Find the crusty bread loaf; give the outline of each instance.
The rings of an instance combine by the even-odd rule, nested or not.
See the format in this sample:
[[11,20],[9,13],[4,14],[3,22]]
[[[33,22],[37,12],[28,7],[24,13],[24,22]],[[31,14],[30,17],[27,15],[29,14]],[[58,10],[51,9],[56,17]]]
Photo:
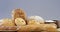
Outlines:
[[14,9],[12,12],[12,17],[15,21],[16,18],[23,18],[25,21],[26,17],[26,13],[20,8],[18,9]]
[[42,17],[38,16],[32,16],[28,18],[29,22],[28,20],[28,24],[32,24],[33,23],[37,24],[41,23],[39,24],[44,24],[44,19]]
[[17,26],[26,25],[26,23],[24,19],[20,18],[16,18],[15,21],[15,23]]
[[5,18],[4,20],[3,18],[2,26],[15,26],[14,21],[13,23],[12,19]]
[[56,26],[49,24],[41,24],[39,25],[32,25],[20,26],[19,30],[17,31],[35,31],[35,32],[37,31],[40,32],[38,31],[42,32],[40,31],[44,32],[42,31],[46,32],[50,32],[48,31],[52,32],[56,32],[57,30],[56,31]]

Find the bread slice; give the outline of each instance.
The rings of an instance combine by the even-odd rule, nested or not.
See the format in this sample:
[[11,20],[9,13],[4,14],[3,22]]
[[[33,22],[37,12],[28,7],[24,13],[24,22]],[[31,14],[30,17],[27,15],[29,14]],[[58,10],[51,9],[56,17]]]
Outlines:
[[26,23],[24,19],[20,18],[16,18],[15,21],[15,23],[17,26],[26,25]]

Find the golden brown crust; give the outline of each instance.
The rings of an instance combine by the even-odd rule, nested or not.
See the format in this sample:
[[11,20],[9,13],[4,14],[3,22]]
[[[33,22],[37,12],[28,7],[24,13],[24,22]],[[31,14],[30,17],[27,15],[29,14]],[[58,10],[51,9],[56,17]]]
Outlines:
[[14,21],[13,23],[12,19],[5,18],[4,20],[3,18],[2,26],[15,26]]
[[12,15],[13,19],[19,18],[23,18],[25,21],[26,16],[25,12],[21,9],[16,9],[12,11],[12,13],[13,17]]
[[53,26],[55,25],[47,24],[41,24],[39,25],[32,25],[20,26],[20,29],[17,31],[49,31],[47,32],[52,31],[57,31],[55,27]]
[[16,9],[12,11],[12,18],[14,22],[16,18],[21,18],[25,20],[26,21],[26,25],[27,23],[26,13],[20,8],[18,9]]

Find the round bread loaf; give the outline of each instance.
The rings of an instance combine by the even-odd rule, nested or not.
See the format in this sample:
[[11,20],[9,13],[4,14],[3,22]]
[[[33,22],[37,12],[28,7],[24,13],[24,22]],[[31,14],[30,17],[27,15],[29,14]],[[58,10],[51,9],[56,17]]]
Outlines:
[[38,16],[31,16],[30,18],[29,16],[29,20],[28,24],[33,24],[31,23],[40,24],[38,23],[43,24],[44,24],[44,19],[42,17]]
[[15,21],[15,23],[17,26],[26,25],[25,19],[24,21],[22,18],[16,18]]
[[14,9],[12,12],[12,19],[16,20],[14,19],[18,18],[24,18],[22,19],[26,20],[26,15],[24,11],[20,8],[18,9]]

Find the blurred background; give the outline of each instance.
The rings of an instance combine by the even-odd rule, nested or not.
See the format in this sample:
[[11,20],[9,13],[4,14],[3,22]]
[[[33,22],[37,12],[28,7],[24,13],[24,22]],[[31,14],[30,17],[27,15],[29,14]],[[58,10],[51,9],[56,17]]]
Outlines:
[[21,8],[26,12],[27,16],[31,16],[36,15],[40,16],[47,20],[49,19],[50,20],[60,20],[60,0],[0,0],[0,19],[5,18],[11,18],[11,12],[12,10],[17,8]]

